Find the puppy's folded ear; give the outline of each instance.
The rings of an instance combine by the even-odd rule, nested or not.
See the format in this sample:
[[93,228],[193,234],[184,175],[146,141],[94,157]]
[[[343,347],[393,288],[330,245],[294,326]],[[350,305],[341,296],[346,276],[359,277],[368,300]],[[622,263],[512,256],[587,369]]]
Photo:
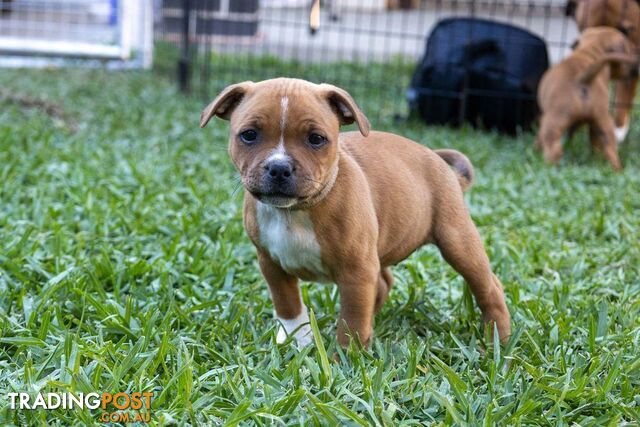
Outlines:
[[630,32],[632,31],[632,27],[628,25],[624,24],[619,25],[621,26],[616,27],[624,36],[629,37]]
[[224,89],[202,112],[200,118],[200,126],[201,128],[205,127],[211,118],[215,115],[225,120],[229,120],[232,113],[242,99],[254,84],[253,82],[249,81],[231,85]]
[[330,105],[338,117],[341,125],[347,125],[356,122],[362,135],[366,137],[369,133],[371,129],[370,122],[348,92],[335,86],[327,84],[321,84],[320,86]]
[[624,35],[628,37],[633,33],[636,27],[637,23],[630,19],[626,16],[622,17],[621,16],[621,21],[618,26],[614,27],[617,29]]

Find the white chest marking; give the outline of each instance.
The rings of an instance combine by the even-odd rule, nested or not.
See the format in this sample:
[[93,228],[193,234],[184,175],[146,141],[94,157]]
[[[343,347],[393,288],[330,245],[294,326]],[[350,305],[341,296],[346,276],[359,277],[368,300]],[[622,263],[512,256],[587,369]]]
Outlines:
[[301,270],[306,270],[316,276],[318,281],[328,281],[326,270],[322,264],[320,247],[315,234],[312,223],[307,212],[301,211],[288,211],[257,202],[257,219],[259,230],[260,244],[283,269],[290,273]]

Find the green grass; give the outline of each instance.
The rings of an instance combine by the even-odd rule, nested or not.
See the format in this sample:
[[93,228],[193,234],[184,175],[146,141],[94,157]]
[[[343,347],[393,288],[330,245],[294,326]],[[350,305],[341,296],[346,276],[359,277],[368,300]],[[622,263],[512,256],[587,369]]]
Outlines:
[[[435,148],[451,146],[467,153],[476,167],[477,183],[466,196],[495,270],[502,279],[513,319],[514,337],[501,349],[485,339],[478,313],[463,282],[432,247],[424,247],[394,269],[397,284],[376,322],[374,345],[369,351],[348,350],[339,364],[329,359],[336,350],[334,324],[339,303],[335,287],[306,283],[302,296],[317,318],[317,347],[298,352],[293,343],[275,345],[276,324],[268,292],[241,224],[241,189],[226,153],[226,123],[216,120],[205,131],[197,128],[202,102],[181,97],[171,84],[151,74],[69,70],[1,71],[0,88],[61,104],[65,115],[54,119],[40,110],[0,100],[0,425],[98,425],[98,411],[10,411],[5,393],[13,391],[154,391],[152,424],[205,425],[425,425],[637,425],[640,421],[640,165],[637,128],[621,151],[625,172],[614,174],[601,158],[591,154],[583,133],[569,143],[561,168],[546,167],[532,147],[533,135],[509,138],[470,129],[452,130],[426,127],[418,123],[394,125],[391,121],[374,121],[374,127],[399,133]],[[377,104],[365,95],[357,95],[365,111],[375,116]],[[383,90],[375,96],[398,96]]]

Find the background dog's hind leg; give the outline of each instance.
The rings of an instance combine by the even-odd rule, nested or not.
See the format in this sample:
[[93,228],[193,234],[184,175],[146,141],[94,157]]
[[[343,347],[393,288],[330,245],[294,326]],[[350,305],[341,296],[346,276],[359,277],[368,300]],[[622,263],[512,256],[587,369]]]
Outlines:
[[[619,171],[623,169],[618,154],[618,149],[615,132],[615,124],[613,119],[607,114],[601,114],[596,117],[593,127],[594,131],[597,135],[598,140],[597,144],[601,145],[604,156],[610,163],[614,170]],[[594,143],[592,140],[592,146]]]
[[633,102],[638,82],[638,77],[633,77],[631,78],[619,80],[616,85],[615,104],[615,138],[617,142],[621,142],[625,139],[629,129],[630,119],[630,113],[633,106]]
[[447,220],[445,225],[441,225],[437,234],[436,244],[439,248],[445,260],[458,272],[462,275],[468,284],[473,295],[482,312],[484,323],[496,323],[500,339],[504,342],[510,334],[510,314],[506,305],[502,284],[491,270],[490,264],[477,229],[468,214],[464,215],[457,214],[456,221]]
[[594,152],[602,153],[604,148],[605,143],[604,138],[604,134],[598,125],[595,120],[589,122],[588,127],[589,125],[589,131],[590,143],[592,148]]
[[563,154],[562,143],[562,138],[570,124],[566,119],[558,118],[554,118],[552,119],[550,114],[546,114],[542,117],[537,139],[537,146],[542,149],[545,160],[551,164],[558,164]]

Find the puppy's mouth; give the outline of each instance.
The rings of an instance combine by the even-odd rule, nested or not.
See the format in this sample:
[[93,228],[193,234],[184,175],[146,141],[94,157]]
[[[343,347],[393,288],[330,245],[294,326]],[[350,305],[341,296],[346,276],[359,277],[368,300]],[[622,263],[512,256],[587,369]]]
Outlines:
[[270,192],[261,192],[249,190],[250,193],[258,200],[263,203],[271,205],[275,207],[283,208],[287,208],[292,206],[296,204],[299,198],[296,195],[278,191]]

